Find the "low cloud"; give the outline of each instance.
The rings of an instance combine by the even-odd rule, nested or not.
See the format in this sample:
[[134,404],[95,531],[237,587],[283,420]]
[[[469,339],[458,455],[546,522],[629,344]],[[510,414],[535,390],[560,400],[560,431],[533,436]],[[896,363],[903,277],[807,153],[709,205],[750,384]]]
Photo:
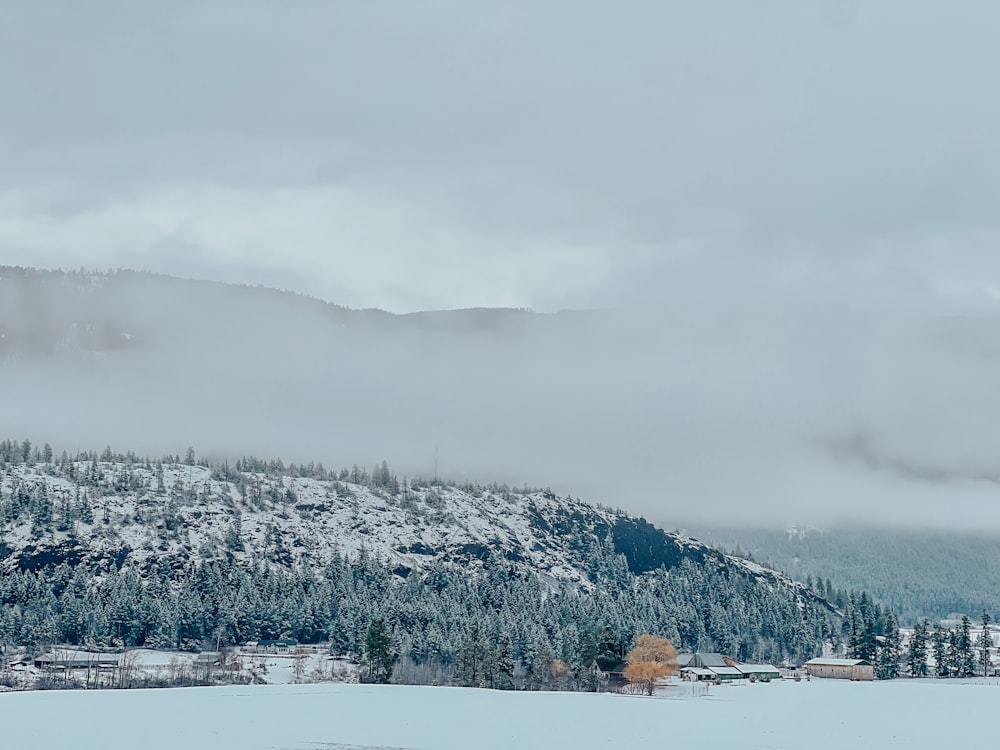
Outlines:
[[[74,449],[114,444],[156,454],[194,446],[221,456],[252,452],[337,465],[389,459],[401,473],[429,473],[435,445],[448,474],[542,485],[646,513],[657,522],[863,519],[1000,525],[995,503],[999,275],[1000,99],[990,97],[998,7],[981,1],[966,15],[906,2],[689,5],[642,1],[609,7],[574,3],[465,3],[448,0],[415,6],[321,3],[284,6],[250,0],[197,5],[110,3],[116,13],[96,13],[90,5],[9,4],[0,10],[0,83],[7,105],[0,132],[0,262],[45,267],[127,268],[298,291],[346,306],[400,311],[491,306],[599,311],[565,315],[352,316],[301,297],[140,277],[106,280],[79,298],[62,287],[3,289],[4,348],[14,355],[0,366],[7,430]],[[129,347],[95,353],[80,344],[125,332],[136,337]]]

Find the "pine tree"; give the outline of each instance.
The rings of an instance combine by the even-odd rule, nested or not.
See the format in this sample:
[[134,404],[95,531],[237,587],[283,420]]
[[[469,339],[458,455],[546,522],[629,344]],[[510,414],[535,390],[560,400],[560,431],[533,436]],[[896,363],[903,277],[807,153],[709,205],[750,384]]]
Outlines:
[[597,642],[597,649],[596,658],[617,661],[623,660],[626,652],[626,646],[624,636],[609,625],[603,628]]
[[244,551],[244,545],[242,538],[241,513],[237,512],[232,523],[225,533],[224,542],[228,550],[233,551]]
[[392,641],[388,626],[384,618],[375,618],[369,625],[365,639],[364,649],[369,681],[377,683],[388,683],[392,674],[394,663],[394,656],[392,650]]
[[907,658],[907,665],[909,673],[913,677],[919,677],[926,676],[927,672],[927,644],[928,634],[926,621],[918,621],[915,625],[910,641]]
[[853,658],[862,659],[874,664],[876,660],[876,654],[878,646],[875,618],[873,613],[869,613],[865,618],[860,628],[856,633],[853,643],[852,654]]
[[946,657],[946,664],[947,676],[959,676],[961,673],[961,667],[962,661],[959,640],[959,634],[957,630],[952,629],[947,632],[947,637],[948,641]]
[[891,611],[886,615],[885,630],[884,635],[878,649],[876,668],[877,679],[893,679],[898,676],[899,664],[901,653],[901,637],[895,616]]
[[931,640],[932,644],[932,651],[935,662],[935,673],[937,677],[948,677],[949,671],[947,648],[948,642],[947,637],[947,633],[939,621],[935,626]]
[[510,636],[505,633],[501,636],[497,651],[496,688],[503,690],[510,690],[514,689],[514,665],[512,653],[512,644]]
[[486,655],[486,650],[479,625],[474,623],[460,648],[455,673],[455,681],[465,687],[478,687],[483,680]]
[[530,689],[537,690],[547,690],[552,686],[553,668],[554,658],[552,652],[547,643],[543,642],[534,654],[528,667],[528,684]]
[[36,488],[33,494],[32,502],[33,506],[32,517],[32,535],[39,537],[51,530],[53,521],[53,505],[48,494],[47,485],[43,483]]
[[967,677],[975,675],[976,671],[976,661],[973,642],[972,638],[971,621],[967,615],[963,615],[958,632],[957,644],[958,666],[958,675],[962,677]]
[[982,627],[977,642],[977,649],[979,653],[979,664],[983,672],[984,677],[988,676],[991,665],[990,649],[993,645],[993,641],[989,627],[991,620],[990,616],[985,610],[981,617]]

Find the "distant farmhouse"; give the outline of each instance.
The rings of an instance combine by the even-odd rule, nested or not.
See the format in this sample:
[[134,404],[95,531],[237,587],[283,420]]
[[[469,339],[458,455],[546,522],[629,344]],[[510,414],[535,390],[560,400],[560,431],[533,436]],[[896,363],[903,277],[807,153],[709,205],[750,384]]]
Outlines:
[[226,656],[224,652],[207,651],[198,653],[194,660],[194,666],[203,668],[224,665],[226,662]]
[[691,681],[723,683],[746,680],[767,682],[782,678],[778,668],[768,664],[744,664],[718,653],[678,654],[678,664],[682,678]]
[[812,677],[832,679],[844,679],[856,681],[874,681],[874,672],[873,667],[868,661],[857,659],[817,658],[806,662],[805,667],[808,674]]
[[114,669],[118,667],[120,657],[116,654],[73,651],[65,652],[49,652],[34,659],[34,666],[45,671],[62,671],[104,669]]
[[[744,664],[718,653],[687,653],[678,655],[678,667],[683,680],[716,683],[734,683],[742,681],[765,682],[781,679],[781,672],[771,664]],[[598,658],[592,664],[590,668],[591,673],[611,690],[616,691],[627,685],[628,681],[624,674],[628,663],[622,660]]]
[[245,645],[244,650],[252,653],[275,654],[293,654],[298,646],[298,641],[291,639],[264,639],[256,641],[250,641]]
[[626,685],[628,681],[624,674],[625,670],[627,666],[627,662],[619,659],[614,659],[596,658],[590,669],[592,673],[599,681],[606,682],[608,688],[614,691],[619,690]]

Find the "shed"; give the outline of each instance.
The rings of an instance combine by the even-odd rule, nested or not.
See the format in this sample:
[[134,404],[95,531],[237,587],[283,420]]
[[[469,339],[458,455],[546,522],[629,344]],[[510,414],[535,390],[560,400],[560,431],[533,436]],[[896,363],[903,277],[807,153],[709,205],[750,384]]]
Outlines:
[[198,653],[194,660],[195,666],[208,667],[223,664],[225,661],[225,656],[222,652],[209,651]]
[[854,681],[874,681],[874,672],[873,667],[868,661],[858,659],[817,658],[806,662],[805,667],[808,674],[812,677],[831,679],[846,679]]
[[772,665],[768,664],[740,664],[735,667],[742,672],[750,679],[766,682],[773,680],[781,679],[780,671]]
[[716,681],[716,675],[711,669],[694,667],[685,667],[681,672],[682,679],[691,681],[710,682]]
[[723,682],[742,680],[747,679],[748,675],[744,674],[738,667],[722,666],[724,667],[711,667],[708,669],[715,674],[718,681]]

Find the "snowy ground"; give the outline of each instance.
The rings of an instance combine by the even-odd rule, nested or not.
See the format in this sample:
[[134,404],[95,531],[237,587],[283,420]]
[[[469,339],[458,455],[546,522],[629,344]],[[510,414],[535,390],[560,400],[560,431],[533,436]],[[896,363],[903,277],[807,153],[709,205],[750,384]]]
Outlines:
[[990,720],[1000,699],[1000,682],[968,681],[898,680],[887,684],[815,681],[713,688],[707,697],[695,698],[678,689],[673,699],[574,693],[516,693],[450,688],[349,685],[304,685],[177,689],[173,690],[9,693],[0,695],[0,747],[33,749],[168,750],[358,750],[362,748],[432,750],[564,748],[679,747],[726,744],[751,749],[906,748],[913,750],[950,747],[994,748]]

